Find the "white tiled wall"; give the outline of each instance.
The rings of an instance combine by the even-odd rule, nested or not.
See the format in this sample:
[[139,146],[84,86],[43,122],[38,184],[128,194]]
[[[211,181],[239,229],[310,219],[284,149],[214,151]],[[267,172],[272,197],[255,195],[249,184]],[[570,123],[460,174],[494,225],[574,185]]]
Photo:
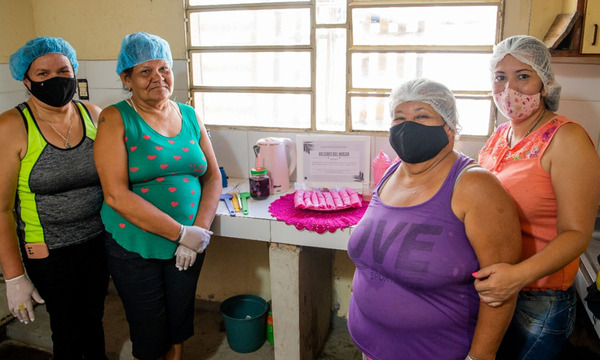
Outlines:
[[[557,79],[563,87],[560,105],[558,112],[583,125],[597,146],[600,142],[600,64],[553,64]],[[248,176],[250,169],[254,164],[254,154],[251,147],[261,138],[269,136],[287,137],[295,142],[297,133],[212,129],[211,136],[220,166],[224,167],[229,177],[243,178]],[[78,78],[87,78],[89,86],[90,102],[104,107],[121,100],[128,95],[121,89],[121,83],[115,71],[117,61],[81,61]],[[27,99],[25,87],[11,78],[7,64],[0,64],[0,111],[4,111]],[[173,68],[175,75],[175,84],[174,99],[183,102],[187,102],[187,66],[185,60],[175,60]],[[388,142],[387,135],[371,137],[371,159],[381,149],[393,159],[395,155]],[[475,158],[484,141],[463,139],[457,143],[456,147],[467,155]],[[295,181],[295,172],[291,179]]]
[[16,105],[26,99],[26,95],[24,86],[20,83],[14,80],[10,74],[10,72],[8,64],[0,64],[0,112],[3,112]]
[[564,115],[585,127],[596,146],[600,145],[600,65],[590,64],[575,65],[571,64],[554,64],[553,68],[556,74],[557,81],[562,85],[562,89],[560,105],[557,112]]
[[[78,79],[87,79],[88,83],[90,100],[86,100],[101,107],[105,107],[128,97],[127,93],[123,90],[121,81],[115,71],[116,67],[116,61],[79,61]],[[15,80],[11,77],[8,64],[0,64],[0,112],[3,112],[23,101],[27,100],[28,97],[25,86],[20,82]],[[185,60],[174,60],[173,69],[175,76],[175,90],[172,98],[181,102],[187,102],[187,64]]]

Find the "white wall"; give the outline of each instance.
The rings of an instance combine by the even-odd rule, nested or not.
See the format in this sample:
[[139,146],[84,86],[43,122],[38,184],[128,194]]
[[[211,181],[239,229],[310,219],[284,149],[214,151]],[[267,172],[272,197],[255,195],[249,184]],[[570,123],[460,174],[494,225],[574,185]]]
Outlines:
[[600,146],[600,65],[596,64],[553,64],[553,68],[555,72],[558,83],[562,85],[562,89],[560,105],[557,113],[564,115],[584,126],[597,148]]
[[[88,79],[88,91],[90,99],[85,101],[95,104],[103,108],[124,99],[128,96],[122,87],[122,84],[116,72],[116,61],[79,61],[79,66],[77,79]],[[22,82],[14,80],[11,76],[8,64],[0,64],[0,113],[14,107],[19,103],[28,99],[27,91]],[[175,80],[175,87],[172,99],[186,103],[187,99],[187,64],[185,60],[174,60],[173,69]],[[79,98],[76,94],[75,99]]]

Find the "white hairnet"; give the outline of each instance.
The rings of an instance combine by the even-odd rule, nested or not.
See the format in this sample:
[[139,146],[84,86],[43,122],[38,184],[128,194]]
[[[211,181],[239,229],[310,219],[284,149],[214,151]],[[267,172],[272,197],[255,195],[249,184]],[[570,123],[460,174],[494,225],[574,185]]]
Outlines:
[[556,82],[554,74],[550,64],[551,58],[549,51],[543,42],[534,37],[526,35],[517,35],[507,38],[495,46],[490,63],[491,74],[494,73],[497,63],[501,61],[505,56],[510,54],[518,60],[532,67],[541,78],[546,94],[544,100],[546,108],[552,111],[556,111],[559,105],[561,85]]
[[443,84],[424,78],[420,78],[408,81],[396,88],[392,90],[389,99],[390,110],[392,119],[394,118],[394,111],[397,106],[403,103],[412,101],[425,103],[430,105],[443,119],[453,130],[460,130],[460,126],[458,122],[458,113],[455,98],[452,92]]

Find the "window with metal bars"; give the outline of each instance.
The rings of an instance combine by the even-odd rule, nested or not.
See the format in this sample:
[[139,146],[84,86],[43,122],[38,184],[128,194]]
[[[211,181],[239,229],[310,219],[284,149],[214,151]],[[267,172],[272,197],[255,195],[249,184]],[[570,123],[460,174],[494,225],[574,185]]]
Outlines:
[[190,84],[192,103],[201,113],[206,124],[220,126],[314,131],[321,132],[368,132],[387,131],[391,123],[387,98],[391,89],[412,78],[425,77],[444,83],[456,94],[462,135],[487,136],[493,128],[493,107],[488,63],[494,44],[498,41],[502,20],[503,0],[453,1],[363,0],[188,0],[186,13],[188,28],[188,48],[190,64]]

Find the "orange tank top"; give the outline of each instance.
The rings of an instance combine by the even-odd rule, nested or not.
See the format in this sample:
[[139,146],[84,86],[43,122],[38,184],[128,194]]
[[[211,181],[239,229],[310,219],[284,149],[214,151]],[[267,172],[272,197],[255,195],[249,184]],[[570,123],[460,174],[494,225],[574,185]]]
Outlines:
[[[508,138],[511,128],[510,123],[504,123],[497,128],[479,153],[479,163],[484,167],[496,175],[516,203],[521,225],[522,237],[522,259],[527,259],[542,249],[557,236],[557,203],[550,176],[541,166],[541,159],[557,130],[565,124],[573,122],[562,116],[556,116],[532,133],[510,148],[508,142]],[[528,285],[524,290],[566,290],[572,285],[579,266],[579,257],[562,269],[538,280]]]

